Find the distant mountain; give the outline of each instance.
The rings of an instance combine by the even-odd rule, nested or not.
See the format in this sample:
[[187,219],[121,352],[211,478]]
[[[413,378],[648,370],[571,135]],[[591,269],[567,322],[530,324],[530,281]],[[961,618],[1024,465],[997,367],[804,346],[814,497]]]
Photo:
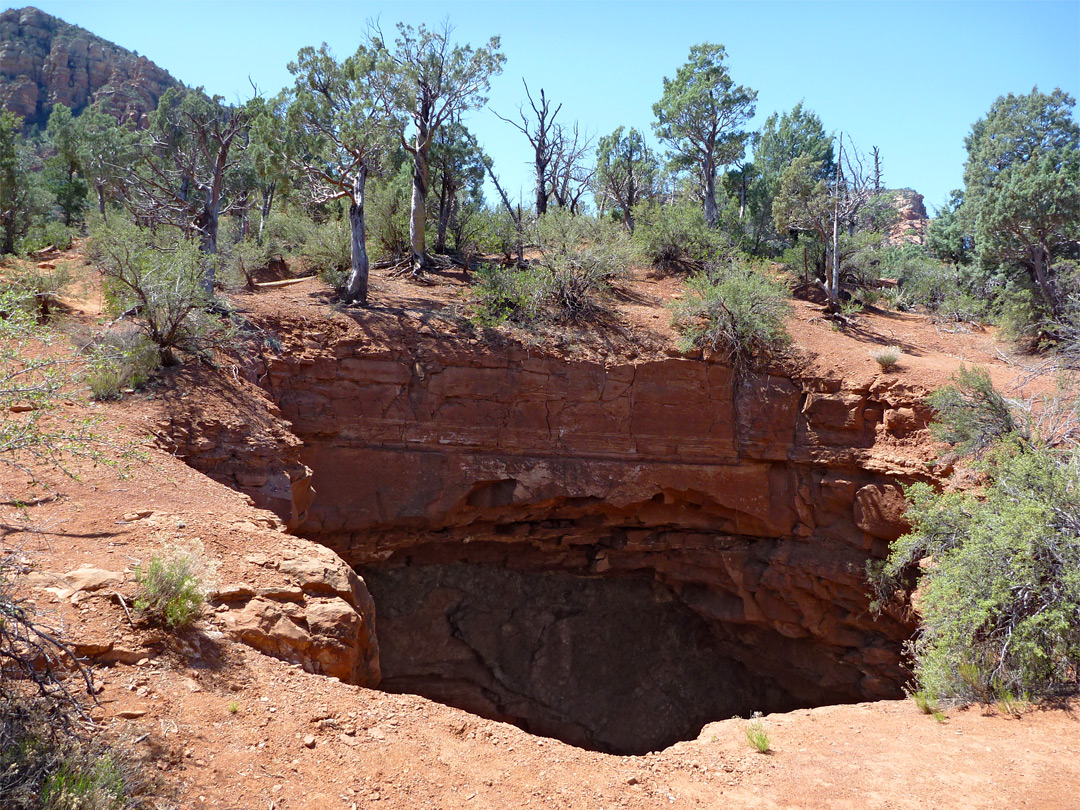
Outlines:
[[168,73],[147,59],[33,7],[10,9],[0,14],[0,104],[25,118],[25,123],[45,126],[54,105],[64,104],[76,112],[97,101],[102,101],[107,111],[121,118],[141,123],[168,88],[182,85]]

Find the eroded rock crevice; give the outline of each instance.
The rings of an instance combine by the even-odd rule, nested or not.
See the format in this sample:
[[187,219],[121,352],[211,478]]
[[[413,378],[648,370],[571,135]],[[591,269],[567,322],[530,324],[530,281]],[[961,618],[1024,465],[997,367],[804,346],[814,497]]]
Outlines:
[[879,375],[851,381],[775,369],[739,380],[722,364],[679,358],[609,365],[544,356],[510,344],[500,348],[410,335],[386,344],[345,329],[313,339],[310,334],[286,335],[287,351],[252,371],[302,442],[298,456],[318,491],[299,532],[328,546],[363,574],[374,594],[383,681],[388,690],[416,692],[589,747],[636,752],[666,745],[725,715],[900,696],[907,677],[900,650],[913,625],[900,613],[873,614],[867,593],[866,564],[904,530],[900,484],[930,477],[918,447],[928,414],[920,391]]

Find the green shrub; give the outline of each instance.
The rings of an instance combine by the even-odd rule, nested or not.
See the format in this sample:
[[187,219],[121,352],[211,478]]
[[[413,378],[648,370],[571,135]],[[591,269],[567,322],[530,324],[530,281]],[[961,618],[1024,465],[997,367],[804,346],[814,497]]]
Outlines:
[[409,234],[411,210],[412,170],[411,161],[406,161],[395,174],[383,180],[371,182],[365,203],[366,226],[368,233],[368,248],[373,259],[400,259],[409,255],[411,248]]
[[531,235],[540,255],[522,268],[485,264],[477,272],[472,293],[479,323],[489,325],[508,320],[523,322],[539,318],[560,321],[574,320],[594,310],[613,279],[626,275],[638,254],[629,238],[618,224],[555,209],[534,222]]
[[343,290],[351,267],[351,227],[348,219],[331,219],[314,227],[303,250],[305,256],[310,262],[310,267],[324,280],[338,290]]
[[793,282],[805,281],[808,276],[811,281],[819,277],[819,267],[823,268],[825,259],[823,243],[806,236],[801,236],[799,244],[785,249],[779,259],[785,273]]
[[59,294],[71,283],[72,277],[66,263],[60,263],[54,268],[40,268],[33,264],[19,270],[13,281],[13,285],[25,298],[28,303],[33,302],[33,307],[41,321],[47,320]]
[[687,281],[683,297],[672,306],[673,325],[681,333],[684,349],[695,348],[718,354],[737,368],[744,368],[760,357],[776,354],[791,342],[784,322],[790,311],[786,287],[741,261],[710,266]]
[[65,761],[58,770],[49,777],[42,790],[42,807],[46,810],[109,810],[123,806],[124,779],[111,757],[107,755],[88,763]]
[[17,593],[12,561],[17,552],[0,554],[0,676],[0,807],[8,810],[114,810],[144,805],[152,785],[119,745],[108,746],[102,739],[90,736],[86,712],[72,687],[81,680],[89,688],[89,672],[77,666],[74,672],[70,671],[62,638],[55,628],[38,626],[35,611]]
[[687,202],[664,205],[654,201],[646,201],[634,207],[635,228],[633,239],[645,258],[655,266],[664,269],[703,262],[717,254],[726,244],[720,233],[709,227],[700,206]]
[[80,233],[79,227],[65,226],[61,221],[40,219],[33,223],[27,233],[19,243],[19,251],[25,257],[49,247],[59,250],[68,250]]
[[290,205],[281,205],[274,208],[266,219],[262,235],[263,246],[269,253],[290,256],[296,256],[302,253],[315,227],[315,223],[302,208]]
[[161,555],[154,555],[145,566],[140,565],[135,568],[135,579],[138,585],[135,601],[135,609],[147,618],[150,623],[173,630],[183,629],[191,624],[201,615],[208,583],[209,566],[200,548],[174,549]]
[[608,220],[599,220],[588,216],[572,214],[568,209],[557,208],[538,218],[533,229],[533,237],[540,254],[535,261],[537,268],[534,278],[541,291],[542,300],[563,320],[573,320],[593,310],[598,296],[607,291],[611,280],[626,276],[639,255],[629,237],[619,225]]
[[484,263],[478,269],[474,277],[472,292],[472,299],[476,307],[475,318],[480,325],[491,326],[507,321],[525,322],[536,317],[543,302],[543,287],[534,269]]
[[145,334],[160,350],[162,364],[171,365],[177,362],[175,350],[198,352],[228,337],[229,331],[208,313],[213,301],[205,288],[205,257],[194,243],[162,232],[157,234],[125,223],[117,223],[94,234],[90,244],[89,255],[105,277],[106,298],[113,314],[134,313]]
[[265,239],[260,246],[255,237],[249,235],[246,239],[240,240],[236,232],[229,238],[219,242],[218,263],[216,281],[227,289],[235,289],[254,286],[256,272],[266,268],[274,258],[282,253],[273,241]]
[[771,746],[771,741],[770,736],[764,726],[759,714],[755,714],[753,718],[747,723],[744,730],[746,739],[751,748],[763,754],[769,753]]
[[971,283],[964,268],[947,265],[926,253],[924,249],[909,247],[903,251],[893,252],[889,267],[899,280],[905,300],[910,304],[923,307],[934,317],[939,320],[955,322],[977,322],[987,315],[987,305],[973,292]]
[[[519,234],[516,223],[504,206],[482,208],[476,215],[479,221],[477,225],[477,241],[479,249],[484,253],[502,256],[504,264],[509,264],[517,259],[519,240],[524,239],[524,234]],[[532,223],[523,220],[523,230],[532,229]],[[528,219],[528,214],[523,212],[522,216]]]
[[932,700],[963,702],[978,700],[990,704],[1009,695],[1045,696],[1076,688],[1080,669],[1080,461],[1074,453],[1064,457],[1049,449],[1004,442],[984,468],[989,482],[981,499],[970,493],[939,493],[924,483],[915,484],[907,490],[910,505],[907,515],[914,528],[892,546],[885,568],[885,582],[898,582],[923,559],[929,561],[918,577],[921,630],[911,646],[918,685]]
[[1027,439],[1028,429],[1016,415],[1016,407],[995,389],[986,370],[978,367],[968,368],[962,364],[950,384],[936,390],[927,398],[927,402],[936,412],[936,419],[930,429],[936,439],[953,444],[960,455],[977,455],[1005,436],[1016,435]]
[[912,305],[910,301],[900,288],[896,287],[889,287],[881,290],[881,298],[885,303],[888,308],[903,312],[910,310]]
[[125,389],[136,389],[142,386],[159,366],[160,355],[155,346],[142,333],[127,331],[106,333],[91,348],[86,376],[86,381],[94,398],[98,400],[117,399]]
[[142,805],[149,785],[139,772],[136,764],[125,759],[123,753],[96,742],[70,727],[49,727],[59,719],[40,701],[29,696],[8,693],[0,724],[0,806],[8,810],[119,810]]

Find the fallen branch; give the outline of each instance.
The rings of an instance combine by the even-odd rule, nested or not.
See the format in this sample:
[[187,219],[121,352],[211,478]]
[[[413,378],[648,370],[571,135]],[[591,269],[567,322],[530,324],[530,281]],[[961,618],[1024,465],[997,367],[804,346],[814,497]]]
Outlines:
[[318,277],[314,275],[297,278],[268,282],[255,282],[254,285],[257,288],[271,288],[288,286],[308,281]]

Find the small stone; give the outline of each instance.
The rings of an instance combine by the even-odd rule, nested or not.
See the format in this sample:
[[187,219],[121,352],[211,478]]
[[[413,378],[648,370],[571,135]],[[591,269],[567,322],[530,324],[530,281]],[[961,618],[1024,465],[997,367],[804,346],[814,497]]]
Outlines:
[[315,748],[316,742],[316,738],[312,735],[309,734],[304,737],[302,742],[305,747],[311,749]]
[[219,601],[238,601],[251,598],[255,595],[255,591],[253,587],[246,583],[227,584],[221,588],[214,594],[212,598]]
[[122,710],[117,713],[117,717],[124,719],[137,719],[145,716],[148,712],[144,709],[130,709],[128,710]]
[[627,784],[632,786],[639,784],[639,780],[636,776],[632,776],[627,779]]

